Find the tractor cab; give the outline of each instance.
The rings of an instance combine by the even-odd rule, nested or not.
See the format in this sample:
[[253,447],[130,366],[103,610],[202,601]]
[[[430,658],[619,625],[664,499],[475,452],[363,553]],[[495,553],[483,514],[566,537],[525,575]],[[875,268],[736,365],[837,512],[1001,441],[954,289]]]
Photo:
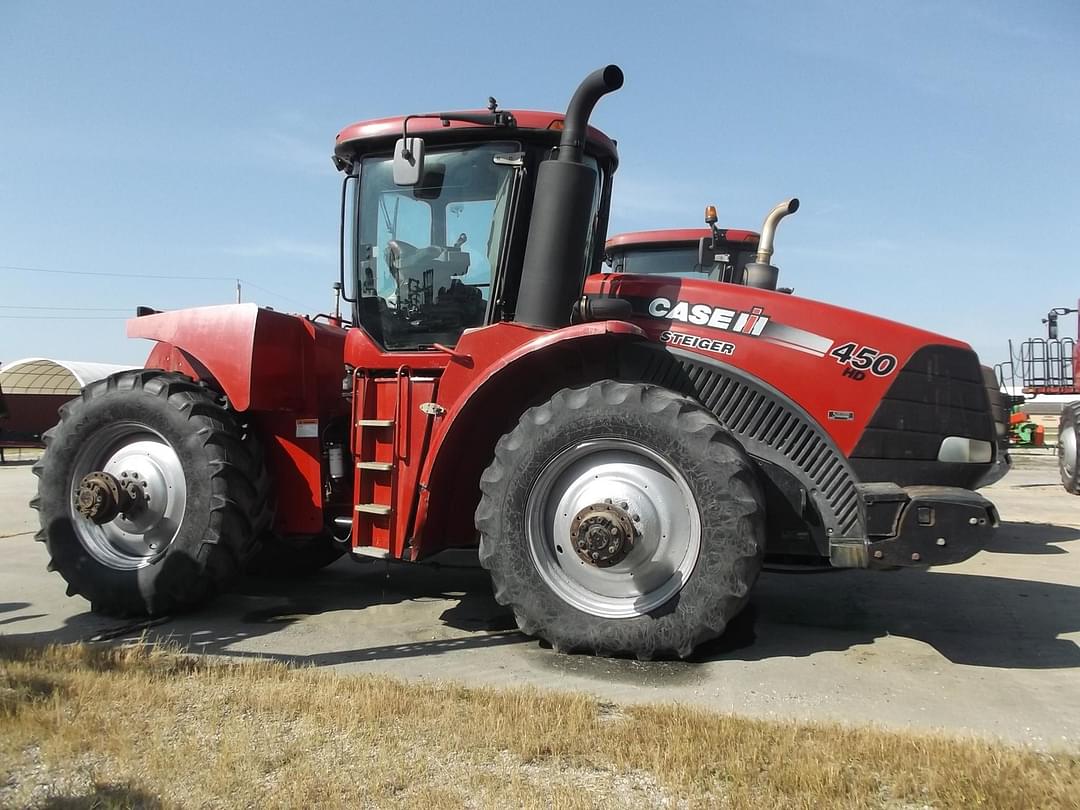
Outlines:
[[[514,319],[538,170],[557,151],[565,116],[556,113],[499,110],[493,99],[487,111],[449,112],[357,123],[344,129],[337,138],[334,162],[345,174],[342,197],[342,280],[345,299],[352,304],[354,329],[350,340],[368,364],[375,353],[397,366],[390,353],[417,352],[439,356],[440,347],[454,347],[465,330]],[[589,242],[577,259],[581,278],[600,267],[612,176],[617,164],[615,144],[591,126],[583,145],[582,163],[588,172]]]
[[718,229],[716,233],[708,228],[698,229],[670,229],[635,232],[616,235],[609,239],[605,246],[605,269],[609,272],[682,278],[696,278],[740,284],[746,265],[754,260],[759,236],[756,232],[733,229]]

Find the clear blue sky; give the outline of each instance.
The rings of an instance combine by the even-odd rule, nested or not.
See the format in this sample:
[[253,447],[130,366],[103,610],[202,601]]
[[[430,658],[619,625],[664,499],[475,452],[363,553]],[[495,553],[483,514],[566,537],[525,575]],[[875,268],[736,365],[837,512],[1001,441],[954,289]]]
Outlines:
[[[339,181],[328,159],[337,129],[355,120],[398,113],[482,106],[491,94],[505,107],[563,109],[578,80],[595,67],[616,61],[627,74],[623,91],[602,101],[593,121],[619,141],[622,165],[616,177],[612,231],[699,224],[704,203],[715,202],[727,226],[756,228],[768,207],[788,195],[800,196],[804,207],[780,229],[776,256],[784,282],[801,294],[905,321],[970,341],[988,363],[1003,359],[1006,339],[1033,334],[1050,306],[1075,305],[1080,293],[1080,10],[1078,2],[776,2],[516,4],[367,2],[286,4],[265,2],[91,3],[0,0],[0,265],[132,274],[129,279],[0,270],[0,361],[30,356],[140,363],[150,344],[125,339],[121,318],[140,304],[169,308],[230,301],[233,284],[190,276],[243,277],[249,297],[279,309],[326,310],[335,278]],[[139,274],[187,275],[187,280],[143,279]],[[26,309],[44,306],[98,308],[79,311]]]

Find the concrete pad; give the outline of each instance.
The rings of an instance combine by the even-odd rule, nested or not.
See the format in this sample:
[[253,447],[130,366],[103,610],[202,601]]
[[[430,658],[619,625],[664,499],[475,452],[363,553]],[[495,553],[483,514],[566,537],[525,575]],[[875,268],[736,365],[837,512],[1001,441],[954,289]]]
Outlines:
[[[1061,490],[1052,457],[1029,459],[985,493],[998,504],[1004,523],[989,548],[964,564],[936,569],[892,572],[838,571],[819,574],[763,574],[749,608],[724,637],[702,648],[694,662],[643,662],[560,655],[515,631],[513,617],[493,602],[487,574],[476,567],[475,554],[447,554],[433,564],[410,565],[344,560],[303,581],[250,580],[203,611],[154,624],[148,631],[152,637],[171,639],[193,651],[234,656],[267,656],[354,672],[386,673],[405,678],[450,680],[477,685],[522,685],[591,692],[609,701],[675,701],[753,716],[882,725],[991,736],[1047,749],[1080,747],[1080,501]],[[37,517],[26,505],[36,486],[28,465],[0,467],[0,635],[36,643],[136,639],[143,627],[90,614],[85,600],[65,597],[61,577],[45,572],[45,549],[31,540]]]

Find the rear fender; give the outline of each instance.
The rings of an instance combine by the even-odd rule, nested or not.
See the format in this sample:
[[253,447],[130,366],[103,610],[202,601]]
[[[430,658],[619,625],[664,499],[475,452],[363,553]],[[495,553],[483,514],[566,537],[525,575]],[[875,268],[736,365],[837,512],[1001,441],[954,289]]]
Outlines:
[[237,412],[248,412],[263,441],[275,486],[276,508],[275,529],[282,534],[312,535],[324,530],[324,493],[320,436],[332,419],[347,420],[347,405],[340,395],[343,366],[344,330],[299,317],[263,309],[254,304],[237,304],[173,311],[135,318],[128,322],[128,335],[157,341],[146,362],[146,367],[180,372],[208,382],[223,393]]
[[[474,374],[437,425],[421,477],[420,496],[413,533],[412,559],[417,559],[451,546],[472,545],[475,535],[473,514],[479,501],[479,479],[492,459],[496,442],[515,425],[525,409],[540,403],[564,387],[587,383],[616,372],[615,360],[620,346],[644,339],[644,331],[620,320],[575,325],[536,336],[535,331],[508,324],[505,332],[518,329],[525,340]],[[443,391],[457,388],[450,369],[440,385]],[[457,346],[461,352],[470,350],[466,339]]]
[[204,379],[208,375],[226,395],[235,410],[298,410],[304,406],[304,388],[296,383],[303,367],[304,340],[309,336],[301,318],[260,308],[253,303],[204,307],[160,313],[128,320],[127,336],[155,340],[169,345],[172,350],[159,352],[155,366],[164,367],[163,362],[170,362],[169,370],[191,371],[181,367],[186,365]]

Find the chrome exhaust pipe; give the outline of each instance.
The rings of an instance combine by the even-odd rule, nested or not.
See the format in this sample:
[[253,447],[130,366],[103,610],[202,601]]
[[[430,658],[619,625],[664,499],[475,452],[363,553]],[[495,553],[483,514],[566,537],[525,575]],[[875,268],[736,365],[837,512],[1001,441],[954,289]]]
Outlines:
[[769,212],[762,226],[756,258],[757,263],[768,265],[774,252],[774,244],[775,232],[780,220],[798,210],[800,203],[798,198],[791,198],[778,204]]

